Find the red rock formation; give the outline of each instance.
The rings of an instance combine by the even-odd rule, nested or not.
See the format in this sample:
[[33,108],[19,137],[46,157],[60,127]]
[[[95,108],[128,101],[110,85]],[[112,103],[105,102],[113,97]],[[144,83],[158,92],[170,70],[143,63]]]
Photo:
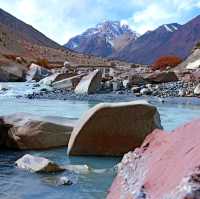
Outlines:
[[200,120],[196,120],[177,129],[173,132],[169,134],[160,130],[156,130],[146,138],[142,146],[134,151],[125,155],[119,167],[118,175],[114,181],[109,193],[107,199],[177,199],[200,199]]

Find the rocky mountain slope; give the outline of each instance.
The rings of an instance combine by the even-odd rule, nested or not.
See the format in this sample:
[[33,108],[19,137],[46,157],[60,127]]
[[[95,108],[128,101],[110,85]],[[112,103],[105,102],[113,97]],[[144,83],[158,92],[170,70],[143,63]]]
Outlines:
[[116,57],[120,59],[125,60],[132,62],[139,63],[144,63],[148,64],[154,62],[155,58],[159,57],[163,55],[163,51],[159,48],[161,48],[163,44],[167,43],[168,41],[174,33],[175,32],[180,28],[181,28],[181,25],[177,24],[166,24],[168,25],[163,25],[159,27],[153,31],[149,31],[140,37],[135,41],[131,41],[122,49],[120,51],[113,54],[112,57]]
[[[200,66],[200,46],[196,46],[191,54],[191,56],[190,54],[186,60],[185,60],[180,64],[176,67],[175,66],[174,71],[179,72],[185,71],[189,69],[190,70],[197,70],[195,69],[199,70]],[[196,75],[198,73],[200,73],[196,71]]]
[[97,56],[106,57],[117,51],[122,48],[131,40],[135,40],[137,39],[139,35],[135,32],[130,29],[128,25],[122,24],[118,21],[105,21],[105,22],[97,24],[96,27],[87,29],[85,32],[80,35],[76,36],[69,40],[67,44],[63,45],[66,47],[75,51],[82,53],[89,54]]
[[23,38],[31,43],[48,47],[54,48],[58,48],[61,46],[55,42],[47,37],[43,34],[31,26],[18,19],[5,11],[1,9],[0,10],[0,23],[6,26],[12,31],[16,34]]
[[170,24],[161,26],[154,31],[150,31],[146,33],[135,41],[132,41],[126,46],[118,52],[111,56],[113,57],[131,62],[145,64],[150,64],[154,62],[158,57],[166,55],[174,55],[178,56],[183,59],[184,59],[190,54],[192,49],[195,45],[200,39],[200,16],[196,17],[187,23],[183,25],[175,24]]
[[44,59],[48,60],[50,67],[58,67],[63,66],[63,61],[68,61],[73,64],[77,66],[107,66],[111,65],[113,61],[109,61],[105,59],[94,57],[94,56],[77,53],[68,49],[67,49],[53,41],[37,30],[3,10],[0,8],[0,68],[5,67],[16,65],[15,57],[21,57],[27,61],[22,64],[24,64],[23,69],[31,62],[40,59]]

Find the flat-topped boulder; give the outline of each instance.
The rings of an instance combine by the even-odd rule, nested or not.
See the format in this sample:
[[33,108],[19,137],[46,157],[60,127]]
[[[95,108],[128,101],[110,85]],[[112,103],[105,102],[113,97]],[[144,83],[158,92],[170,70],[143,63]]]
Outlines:
[[200,127],[200,120],[196,120],[187,124],[186,124],[170,133],[159,130],[156,130],[146,138],[141,147],[132,152],[127,153],[120,164],[117,177],[115,179],[109,191],[107,199],[115,199],[120,198],[129,199],[127,198],[136,199],[140,198],[157,199],[199,199],[200,197],[199,193],[200,187],[200,135],[199,131]]
[[46,158],[34,156],[29,154],[26,154],[15,162],[16,166],[20,169],[21,169],[32,172],[57,172],[65,170],[65,169],[61,167],[57,164],[50,160]]
[[48,76],[52,75],[52,72],[49,70],[36,64],[32,63],[30,66],[28,72],[27,70],[26,80],[28,81],[32,80],[39,81],[44,78]]
[[151,105],[145,101],[132,101],[134,102],[118,103],[103,103],[99,104],[92,108],[79,120],[72,133],[70,139],[68,146],[68,155],[98,155],[102,156],[104,155],[119,156],[141,145],[147,135],[152,132],[156,128],[162,128],[160,121],[160,117],[156,107]]
[[23,149],[46,149],[64,146],[66,146],[69,140],[72,131],[75,125],[76,121],[61,117],[42,117],[30,114],[22,113],[15,114],[3,117],[2,118],[4,125],[8,125],[11,127],[5,131],[3,136],[8,138],[4,141],[4,146],[8,148]]
[[75,91],[76,94],[93,94],[97,92],[101,88],[102,74],[100,70],[97,69],[91,72],[87,75],[83,77],[82,78],[78,85],[76,86]]
[[40,81],[39,83],[42,84],[47,85],[51,85],[55,82],[58,82],[68,78],[70,78],[77,75],[77,73],[71,72],[72,73],[68,72],[64,73],[58,73],[58,72],[53,74],[49,76],[48,76],[41,80]]
[[151,83],[162,83],[173,82],[178,81],[178,78],[176,74],[174,73],[176,72],[170,71],[165,71],[159,72],[161,71],[155,71],[155,72],[146,76],[145,75],[145,80]]
[[67,78],[63,79],[59,81],[55,81],[52,85],[53,88],[60,89],[73,89],[77,86],[81,79],[84,75],[85,74],[82,74],[74,76]]

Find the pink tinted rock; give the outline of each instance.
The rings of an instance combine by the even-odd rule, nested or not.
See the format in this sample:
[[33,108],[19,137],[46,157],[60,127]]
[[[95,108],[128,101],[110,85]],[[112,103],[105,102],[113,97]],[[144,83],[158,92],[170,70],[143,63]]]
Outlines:
[[196,199],[200,198],[200,145],[200,120],[196,120],[175,130],[171,134],[160,130],[156,130],[146,138],[141,147],[125,155],[118,170],[118,174],[114,181],[112,186],[110,189],[107,199],[114,199],[118,198],[122,199],[126,199],[130,198],[135,199],[146,199],[144,198],[153,199]]

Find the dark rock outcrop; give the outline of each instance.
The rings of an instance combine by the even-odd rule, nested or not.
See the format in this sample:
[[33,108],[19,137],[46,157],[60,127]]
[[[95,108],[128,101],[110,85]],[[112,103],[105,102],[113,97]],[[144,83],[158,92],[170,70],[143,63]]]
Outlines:
[[174,82],[178,81],[178,79],[177,75],[173,72],[169,71],[170,72],[161,72],[157,71],[151,74],[146,76],[145,79],[147,82],[154,83],[161,83]]
[[11,126],[12,125],[6,124],[5,124],[3,119],[1,117],[0,120],[0,148],[4,148],[5,146],[6,141],[8,138],[8,131]]

